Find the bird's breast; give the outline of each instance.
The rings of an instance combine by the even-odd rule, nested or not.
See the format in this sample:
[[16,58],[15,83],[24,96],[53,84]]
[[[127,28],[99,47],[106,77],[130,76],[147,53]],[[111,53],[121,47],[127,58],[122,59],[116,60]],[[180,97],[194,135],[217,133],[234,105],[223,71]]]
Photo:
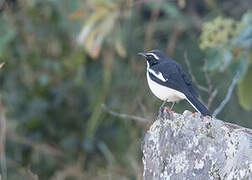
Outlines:
[[173,102],[181,100],[186,98],[184,94],[178,91],[165,86],[159,84],[152,80],[151,79],[149,76],[148,70],[147,72],[147,81],[150,88],[153,94],[157,97],[163,101],[166,100],[169,102]]

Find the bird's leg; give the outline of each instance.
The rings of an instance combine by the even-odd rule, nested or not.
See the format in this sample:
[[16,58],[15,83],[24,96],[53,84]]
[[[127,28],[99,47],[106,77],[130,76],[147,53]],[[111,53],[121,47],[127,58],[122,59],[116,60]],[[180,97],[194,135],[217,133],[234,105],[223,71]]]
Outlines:
[[162,112],[162,109],[167,101],[166,99],[165,102],[164,100],[159,109],[159,112]]
[[175,104],[175,102],[173,102],[172,106],[171,106],[170,110],[171,112]]
[[158,117],[161,117],[162,120],[162,113],[163,115],[162,111],[163,113],[163,108],[165,104],[167,101],[168,100],[164,100],[159,109],[158,113]]

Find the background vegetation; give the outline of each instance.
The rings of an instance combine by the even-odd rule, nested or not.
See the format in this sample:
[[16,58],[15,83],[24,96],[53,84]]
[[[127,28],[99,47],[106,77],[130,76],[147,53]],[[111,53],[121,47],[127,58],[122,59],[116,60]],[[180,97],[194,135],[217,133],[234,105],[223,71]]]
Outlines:
[[[85,0],[0,0],[0,62],[2,67],[0,71],[0,93],[1,97],[0,110],[0,163],[2,179],[141,179],[142,172],[141,157],[141,140],[150,123],[135,121],[129,118],[123,119],[111,114],[107,110],[139,116],[150,120],[154,119],[161,102],[153,96],[147,86],[145,74],[145,63],[143,59],[137,56],[138,52],[154,49],[160,49],[167,52],[169,56],[181,63],[186,71],[193,74],[198,83],[198,88],[202,99],[213,112],[223,100],[236,73],[239,72],[239,81],[228,103],[223,110],[217,117],[252,129],[252,57],[251,51],[252,43],[252,1],[248,0],[239,1],[235,0],[196,0],[192,1],[182,0]],[[182,113],[186,108],[194,111],[187,102],[181,102],[175,106],[175,111]],[[107,109],[101,108],[104,103]]]

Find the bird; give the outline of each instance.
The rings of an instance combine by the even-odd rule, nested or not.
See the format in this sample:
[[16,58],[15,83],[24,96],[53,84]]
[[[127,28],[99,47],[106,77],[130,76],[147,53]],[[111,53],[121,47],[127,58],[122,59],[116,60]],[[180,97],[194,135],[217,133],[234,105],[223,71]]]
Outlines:
[[167,54],[160,50],[155,49],[145,53],[143,52],[137,53],[145,58],[147,63],[147,67],[146,72],[148,85],[153,94],[158,98],[163,101],[162,105],[160,106],[160,110],[164,106],[166,102],[171,102],[173,103],[170,110],[172,110],[176,102],[184,99],[188,101],[194,109],[200,113],[204,116],[211,116],[211,114],[207,108],[198,100],[199,95],[190,77],[186,73],[178,62],[170,58]]

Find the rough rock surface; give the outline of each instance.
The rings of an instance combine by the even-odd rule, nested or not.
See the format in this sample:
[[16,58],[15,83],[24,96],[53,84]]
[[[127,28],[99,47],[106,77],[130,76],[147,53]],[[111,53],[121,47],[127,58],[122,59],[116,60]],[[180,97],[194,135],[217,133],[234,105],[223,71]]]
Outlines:
[[146,134],[142,145],[144,170],[143,175],[143,179],[150,180],[157,180],[161,179],[168,180],[180,180],[187,179],[191,180],[218,179],[252,179],[252,131],[235,125],[229,124],[219,120],[203,117],[198,113],[193,114],[186,110],[183,115],[174,113],[163,112],[152,125]]

